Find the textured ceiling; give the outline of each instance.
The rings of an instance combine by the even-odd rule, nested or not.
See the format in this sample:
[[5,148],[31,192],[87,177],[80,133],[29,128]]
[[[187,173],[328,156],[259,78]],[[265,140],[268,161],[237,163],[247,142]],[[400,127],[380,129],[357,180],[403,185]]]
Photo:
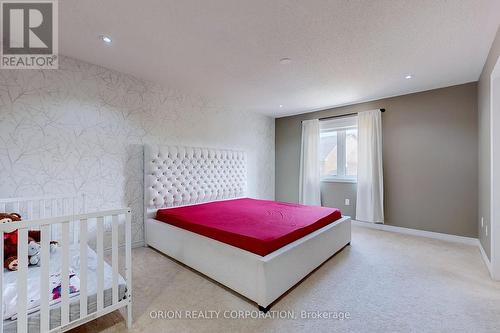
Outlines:
[[[147,0],[65,0],[60,2],[60,53],[211,99],[224,106],[251,110],[274,116],[286,115],[468,82],[477,80],[500,22],[500,0],[339,0],[335,1],[235,0]],[[107,33],[114,39],[111,46],[104,45],[97,37]],[[278,60],[284,57],[292,58],[291,64],[283,65]],[[403,79],[407,72],[416,75],[412,81]]]

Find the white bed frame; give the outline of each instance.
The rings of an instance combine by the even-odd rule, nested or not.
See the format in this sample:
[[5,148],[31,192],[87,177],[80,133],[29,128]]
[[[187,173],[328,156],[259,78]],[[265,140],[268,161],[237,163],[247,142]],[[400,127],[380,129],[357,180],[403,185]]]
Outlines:
[[[0,276],[0,286],[3,286],[3,269],[4,262],[3,253],[4,232],[11,232],[18,229],[18,277],[17,293],[18,297],[17,306],[17,333],[28,332],[27,278],[29,266],[27,253],[28,241],[28,230],[34,229],[41,230],[41,269],[40,332],[63,332],[71,329],[121,308],[127,308],[127,327],[131,328],[132,322],[131,212],[129,208],[85,213],[85,196],[58,196],[56,197],[21,198],[0,199],[0,212],[20,212],[24,220],[18,222],[0,223],[0,261],[2,269]],[[62,252],[61,269],[62,280],[60,305],[61,309],[61,326],[50,328],[49,315],[49,265],[50,241],[55,235],[59,235],[58,240]],[[88,227],[89,221],[96,221],[97,287],[97,311],[87,314],[87,267]],[[70,301],[69,288],[70,244],[79,244],[80,253],[80,290],[79,294],[80,310],[80,317],[76,320],[70,321],[70,315],[69,311]],[[112,300],[111,305],[104,307],[104,244],[103,240],[105,220],[111,221],[112,289]],[[119,271],[118,266],[119,246],[118,229],[120,216],[125,218],[125,274],[126,290],[124,299],[119,300]],[[3,302],[0,302],[0,332],[3,332]],[[3,287],[0,290],[0,301],[3,300]]]
[[168,208],[196,204],[202,202],[230,199],[244,196],[246,185],[246,158],[244,152],[238,151],[166,146],[146,146],[144,155],[145,213],[145,232],[146,244],[200,272],[258,304],[260,309],[267,311],[271,304],[325,261],[351,242],[351,219],[346,216],[263,257],[241,249],[154,219],[156,212],[159,208]]

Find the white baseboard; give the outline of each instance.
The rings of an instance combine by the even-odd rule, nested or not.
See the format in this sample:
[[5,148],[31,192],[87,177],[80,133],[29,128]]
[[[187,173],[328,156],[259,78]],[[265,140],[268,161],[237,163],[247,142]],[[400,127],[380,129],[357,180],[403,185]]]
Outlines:
[[421,230],[407,228],[389,225],[363,222],[352,220],[352,224],[357,226],[380,230],[423,237],[437,239],[452,242],[470,245],[477,246],[479,245],[479,240],[476,238],[460,236],[441,233]]
[[136,241],[132,243],[132,248],[137,248],[146,246],[145,245],[145,241],[141,241],[143,240],[139,241]]
[[483,258],[484,263],[488,269],[488,273],[489,272],[492,279],[494,279],[490,260],[486,254],[485,250],[484,252],[483,244],[480,243],[479,240],[477,245],[479,248],[479,252],[481,252],[481,255]]
[[[145,245],[144,241],[134,241],[136,242],[132,242],[131,246],[132,250],[134,248],[144,247]],[[107,247],[103,250],[106,255],[110,255],[112,251],[112,249],[111,247]],[[119,246],[119,250],[121,251],[125,248],[125,244],[120,244]]]
[[368,228],[386,231],[417,236],[430,238],[442,240],[452,242],[476,246],[478,247],[481,254],[482,259],[486,266],[492,279],[495,280],[493,269],[491,262],[487,256],[478,238],[467,237],[427,231],[394,226],[388,225],[363,222],[352,220],[352,225]]

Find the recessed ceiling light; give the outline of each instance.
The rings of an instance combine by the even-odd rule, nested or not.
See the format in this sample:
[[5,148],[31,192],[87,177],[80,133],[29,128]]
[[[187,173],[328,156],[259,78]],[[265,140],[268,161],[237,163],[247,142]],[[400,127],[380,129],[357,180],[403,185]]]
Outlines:
[[406,76],[405,74],[405,79],[410,80],[408,79],[413,79],[414,76],[411,74],[407,74]]
[[280,64],[287,65],[285,64],[289,64],[293,61],[289,58],[283,58],[279,60]]
[[279,108],[283,108],[283,104],[282,106],[280,103]]
[[102,36],[99,36],[102,41],[107,44],[111,44],[112,43],[112,39],[108,36],[104,35],[100,35]]

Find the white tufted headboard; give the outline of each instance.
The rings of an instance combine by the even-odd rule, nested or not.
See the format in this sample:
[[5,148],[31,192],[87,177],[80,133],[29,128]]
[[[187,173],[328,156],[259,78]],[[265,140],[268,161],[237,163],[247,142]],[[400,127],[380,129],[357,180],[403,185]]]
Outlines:
[[144,151],[144,161],[145,209],[173,207],[211,201],[241,197],[245,195],[246,189],[246,154],[242,151],[223,150],[217,149],[171,146],[152,146],[146,145]]

